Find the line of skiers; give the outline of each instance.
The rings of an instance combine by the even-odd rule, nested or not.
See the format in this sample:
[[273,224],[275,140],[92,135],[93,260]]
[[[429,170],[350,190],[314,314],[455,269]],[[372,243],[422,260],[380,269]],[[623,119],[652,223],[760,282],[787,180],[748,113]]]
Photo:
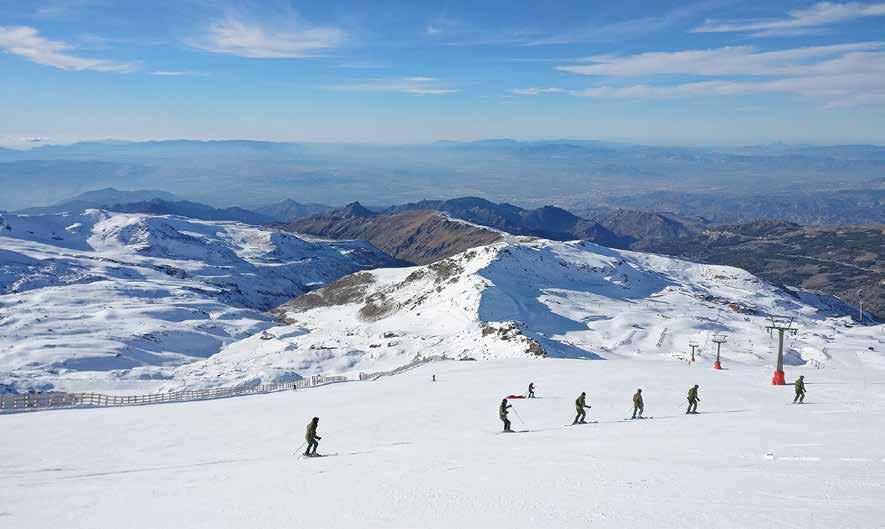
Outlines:
[[[305,437],[307,448],[303,455],[307,457],[315,457],[319,442],[322,438],[317,433],[319,417],[314,417],[307,425]],[[586,424],[586,412],[591,406],[586,404],[586,392],[581,392],[575,402],[576,416],[572,424]],[[686,414],[697,414],[697,406],[701,399],[698,394],[699,385],[695,385],[689,389],[687,397],[688,403]],[[508,403],[508,399],[504,398],[501,402],[499,408],[499,416],[504,425],[504,432],[514,432],[511,428],[511,422],[508,417],[512,405]],[[643,419],[644,403],[640,387],[633,396],[633,412],[631,419]],[[806,392],[804,381],[804,376],[800,376],[794,383],[795,391],[793,403],[803,404]],[[536,398],[534,391],[535,387],[533,382],[528,385],[527,398]],[[432,379],[435,383],[435,374]]]
[[[586,424],[586,412],[591,406],[586,404],[586,392],[582,392],[575,401],[576,415],[572,425],[579,424]],[[696,384],[688,390],[687,398],[688,404],[685,414],[698,414],[697,407],[701,399],[698,394],[699,385]],[[499,416],[504,425],[504,432],[514,432],[511,428],[511,422],[508,417],[509,409],[513,407],[508,402],[508,398],[503,398],[499,406]],[[633,396],[633,412],[630,419],[643,419],[644,404],[641,387]],[[804,376],[800,376],[795,382],[795,395],[793,403],[803,404],[805,393]],[[531,382],[528,388],[527,398],[536,398],[534,393],[535,383]]]

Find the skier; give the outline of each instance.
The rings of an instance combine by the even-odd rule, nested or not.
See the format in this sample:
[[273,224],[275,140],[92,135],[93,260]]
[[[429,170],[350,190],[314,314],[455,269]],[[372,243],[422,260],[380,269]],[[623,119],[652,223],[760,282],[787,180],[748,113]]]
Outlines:
[[632,419],[637,419],[637,413],[638,411],[638,416],[641,420],[644,407],[642,395],[642,389],[637,389],[637,392],[634,394],[633,399],[634,408],[633,412]]
[[586,414],[585,408],[590,408],[591,406],[586,405],[585,401],[586,397],[586,392],[582,392],[576,400],[575,403],[577,414],[575,419],[572,424],[586,424],[585,420]]
[[698,391],[699,387],[696,383],[689,391],[687,396],[689,404],[687,409],[686,414],[697,414],[697,405],[700,400],[698,396]]
[[319,417],[315,417],[308,423],[306,431],[305,438],[308,444],[304,456],[313,457],[317,455],[316,451],[318,447],[318,441],[322,439],[321,437],[317,435],[317,428],[319,420]]
[[504,432],[512,432],[511,427],[510,429],[511,424],[510,420],[507,418],[508,414],[508,409],[512,407],[508,402],[506,398],[504,398],[501,403],[499,409],[499,415],[504,424]]
[[528,387],[528,398],[535,398],[534,389],[534,385],[531,381]]
[[436,380],[436,376],[434,373],[432,376],[432,382],[435,382]]
[[797,403],[802,404],[804,400],[805,393],[804,376],[800,376],[795,382],[795,395],[793,403],[795,404]]

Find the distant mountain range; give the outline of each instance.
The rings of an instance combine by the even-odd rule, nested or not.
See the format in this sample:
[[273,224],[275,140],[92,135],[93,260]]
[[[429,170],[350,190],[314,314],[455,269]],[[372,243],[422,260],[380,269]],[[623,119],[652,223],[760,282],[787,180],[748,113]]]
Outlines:
[[256,225],[263,225],[274,221],[273,218],[238,207],[216,208],[189,201],[170,201],[158,199],[153,199],[146,201],[122,204],[114,204],[104,208],[110,211],[126,213],[146,213],[156,215],[176,215],[200,220],[223,221],[233,221]]
[[410,210],[430,210],[439,211],[460,219],[505,231],[517,235],[529,235],[556,240],[589,240],[607,246],[616,246],[625,242],[603,226],[597,222],[581,218],[561,208],[553,206],[546,206],[535,209],[525,209],[507,203],[499,204],[477,197],[463,197],[441,201],[428,200],[391,207],[385,213],[399,212]]
[[291,199],[286,199],[280,202],[248,209],[279,222],[285,222],[300,218],[326,213],[334,208],[322,204],[308,203],[301,203]]
[[58,202],[50,206],[26,208],[13,212],[17,214],[39,215],[44,214],[52,214],[68,212],[75,212],[90,208],[101,209],[113,204],[124,204],[157,200],[171,202],[181,200],[173,194],[165,191],[151,190],[122,191],[108,186],[107,188],[84,192],[72,198]]
[[[342,239],[365,239],[399,259],[416,264],[424,264],[470,247],[488,244],[494,232],[461,232],[437,220],[433,212],[516,235],[529,235],[558,240],[581,239],[616,248],[637,250],[686,258],[700,262],[741,267],[774,283],[818,290],[837,296],[849,303],[857,303],[857,290],[862,289],[861,296],[869,313],[885,318],[885,228],[881,225],[834,227],[804,227],[793,223],[765,221],[731,225],[717,225],[704,218],[621,209],[598,214],[592,220],[580,218],[560,208],[548,207],[528,210],[508,204],[498,204],[472,196],[444,201],[425,201],[392,207],[382,212],[374,212],[356,203],[323,215],[297,220],[282,227],[295,232]],[[427,223],[433,223],[432,237],[427,235]],[[444,241],[447,248],[436,247]]]
[[[336,210],[320,204],[303,204],[290,199],[253,209],[237,207],[217,208],[179,198],[167,192],[147,190],[127,191],[108,188],[87,192],[45,208],[29,208],[16,213],[33,215],[99,209],[124,213],[178,216],[207,221],[233,221],[256,225],[275,225],[289,231],[334,239],[365,239],[401,263],[425,264],[501,239],[500,232],[559,240],[586,240],[610,247],[677,256],[701,262],[739,266],[775,283],[820,290],[856,303],[858,288],[869,312],[881,317],[885,315],[885,234],[881,225],[826,227],[807,227],[783,221],[757,221],[725,224],[703,217],[622,208],[598,212],[586,219],[554,206],[528,209],[475,197],[423,201],[393,206],[377,211],[354,202]],[[866,192],[866,201],[875,202],[878,196],[874,190]]]
[[304,204],[336,204],[356,200],[366,204],[413,204],[425,199],[440,200],[456,196],[480,196],[498,203],[511,203],[530,210],[551,203],[586,219],[599,208],[624,208],[702,217],[718,222],[744,222],[761,219],[785,220],[807,224],[852,224],[885,222],[881,204],[863,196],[885,172],[885,147],[870,145],[815,146],[778,144],[742,147],[698,147],[654,146],[571,139],[524,141],[503,138],[466,142],[440,142],[422,145],[301,144],[254,141],[206,141],[178,140],[141,142],[97,141],[65,145],[45,145],[28,151],[7,149],[0,152],[0,209],[12,210],[57,202],[86,190],[111,186],[128,189],[168,189],[189,200],[221,207],[236,205],[280,220],[322,211],[294,211],[264,212],[262,206],[291,197]]
[[84,192],[72,198],[64,200],[50,206],[26,208],[15,212],[17,214],[38,215],[81,211],[85,209],[103,209],[111,211],[130,213],[144,213],[158,215],[177,215],[201,220],[222,221],[234,221],[257,225],[290,221],[294,219],[331,211],[331,207],[319,204],[304,204],[288,199],[275,203],[249,209],[238,207],[217,208],[200,203],[184,200],[169,192],[153,190],[123,191],[111,187],[102,189]]

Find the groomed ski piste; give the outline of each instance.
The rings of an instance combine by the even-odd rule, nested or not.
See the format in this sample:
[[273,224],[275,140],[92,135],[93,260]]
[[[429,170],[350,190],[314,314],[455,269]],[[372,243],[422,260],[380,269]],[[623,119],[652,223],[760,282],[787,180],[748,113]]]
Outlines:
[[[878,441],[885,433],[885,378],[859,369],[787,368],[788,381],[805,373],[808,391],[805,405],[792,405],[792,386],[770,386],[770,368],[742,365],[716,372],[709,363],[687,364],[663,361],[544,359],[509,359],[478,362],[438,362],[374,382],[337,384],[317,389],[211,401],[114,409],[62,410],[1,416],[5,440],[0,446],[0,518],[7,527],[206,527],[423,527],[540,528],[581,527],[737,528],[752,527],[819,528],[876,528],[885,516],[885,447]],[[527,432],[502,435],[496,409],[503,395],[524,392],[530,380],[536,384],[537,399],[512,401],[514,429]],[[319,459],[301,459],[306,425],[312,416],[319,416],[320,454],[335,454]],[[566,428],[574,416],[574,400],[581,391],[588,391],[588,419],[599,423]],[[632,411],[631,396],[637,387],[643,387],[648,420],[624,421]],[[700,415],[684,416],[688,387],[700,384]]]
[[[0,416],[5,438],[0,447],[0,520],[14,527],[704,527],[879,527],[885,513],[885,448],[875,440],[885,433],[885,367],[883,326],[852,324],[845,305],[831,298],[777,288],[741,270],[605,248],[588,243],[511,238],[425,267],[371,270],[349,275],[278,308],[283,325],[268,320],[248,337],[223,341],[219,352],[204,360],[156,367],[164,390],[233,386],[295,379],[313,374],[372,372],[399,367],[418,356],[443,355],[453,358],[373,381],[210,401],[110,409],[70,409]],[[770,315],[791,316],[799,333],[785,342],[786,378],[807,377],[806,405],[792,405],[792,386],[771,386],[776,342],[764,331]],[[524,393],[532,381],[539,399],[513,399],[512,426],[523,433],[502,435],[497,412],[501,397]],[[300,458],[307,422],[318,415],[321,459]],[[93,372],[83,368],[53,375],[60,388],[89,380]],[[588,392],[588,425],[570,426],[579,392]],[[693,384],[700,384],[700,415],[685,416],[686,394]],[[629,420],[635,389],[642,387],[648,420]],[[726,334],[721,370],[713,370],[712,333]],[[688,341],[701,344],[695,364],[688,363]],[[137,366],[122,378],[138,385]],[[16,252],[33,256],[30,241]]]

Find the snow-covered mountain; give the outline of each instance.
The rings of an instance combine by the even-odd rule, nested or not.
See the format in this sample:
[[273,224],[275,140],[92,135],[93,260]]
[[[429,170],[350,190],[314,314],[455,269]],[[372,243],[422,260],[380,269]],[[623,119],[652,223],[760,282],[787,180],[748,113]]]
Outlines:
[[68,387],[80,380],[89,388],[101,387],[101,380],[165,378],[169,368],[213,355],[225,345],[272,326],[272,316],[264,311],[320,285],[361,269],[392,265],[392,260],[368,243],[307,240],[290,234],[232,222],[198,221],[182,217],[113,213],[101,210],[86,210],[81,213],[31,216],[0,213],[0,383],[18,389]]
[[711,338],[714,333],[727,334],[728,342],[722,349],[723,362],[765,365],[774,361],[774,343],[765,330],[768,315],[792,315],[800,333],[787,341],[787,364],[809,364],[820,367],[861,362],[883,363],[882,347],[873,328],[854,328],[845,313],[850,309],[835,299],[810,293],[786,291],[769,284],[738,268],[693,263],[655,255],[610,249],[586,242],[561,242],[509,236],[500,243],[473,249],[427,266],[359,272],[305,295],[277,309],[288,324],[234,343],[210,359],[179,367],[166,388],[217,386],[287,380],[315,372],[376,371],[402,365],[418,355],[443,355],[463,359],[495,359],[545,356],[596,359],[631,358],[661,361],[688,359],[689,341],[699,342],[702,360],[711,363],[715,350]]

